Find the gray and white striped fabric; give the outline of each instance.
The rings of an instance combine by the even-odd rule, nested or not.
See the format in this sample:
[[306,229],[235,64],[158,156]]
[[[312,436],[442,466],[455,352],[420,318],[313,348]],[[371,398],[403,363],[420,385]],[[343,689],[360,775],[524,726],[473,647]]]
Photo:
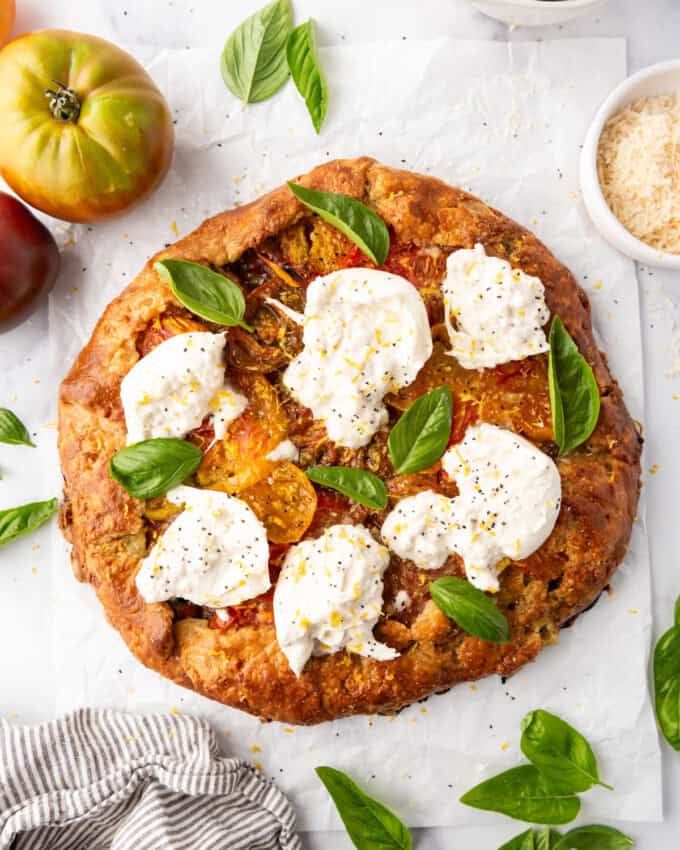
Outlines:
[[287,798],[250,763],[220,756],[213,732],[205,722],[189,716],[156,715],[140,716],[110,710],[84,709],[37,727],[14,725],[0,719],[0,850],[221,850],[301,850],[300,840],[295,834],[295,814]]

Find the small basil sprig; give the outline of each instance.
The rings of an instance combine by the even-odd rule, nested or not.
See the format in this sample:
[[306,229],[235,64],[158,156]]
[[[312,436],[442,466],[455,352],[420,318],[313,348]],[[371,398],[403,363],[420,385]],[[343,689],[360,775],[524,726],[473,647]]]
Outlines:
[[290,0],[275,0],[245,20],[228,38],[221,57],[221,73],[227,88],[245,104],[266,100],[278,91],[286,81],[289,73],[286,58],[286,43],[292,27],[292,18]]
[[606,826],[595,825],[575,828],[563,836],[556,830],[547,827],[539,831],[530,829],[518,835],[502,846],[499,850],[626,850],[634,844],[633,840],[616,829]]
[[510,639],[510,627],[505,617],[490,597],[467,581],[454,577],[443,577],[429,584],[432,599],[440,610],[448,617],[456,622],[466,632],[474,636],[493,643],[507,643]]
[[463,804],[480,809],[502,813],[510,817],[532,823],[555,825],[568,823],[576,817],[580,809],[580,799],[575,795],[554,790],[550,783],[534,765],[523,765],[511,769],[495,776],[476,786],[459,799]]
[[0,442],[15,445],[23,445],[35,447],[34,443],[31,441],[29,433],[24,425],[13,412],[5,408],[0,408]]
[[553,320],[549,336],[549,365],[548,380],[555,441],[559,448],[560,455],[564,455],[588,439],[596,427],[600,410],[600,398],[598,386],[591,367],[580,353],[576,345],[564,326],[558,315]]
[[46,501],[29,503],[16,507],[0,511],[0,545],[4,545],[16,539],[29,533],[47,521],[58,509],[58,500],[54,498]]
[[245,299],[239,286],[223,275],[219,274],[200,264],[181,260],[163,259],[154,264],[155,270],[170,286],[173,293],[181,303],[198,316],[221,325],[232,326],[239,326],[251,332],[251,327],[243,321],[245,310]]
[[626,850],[634,844],[633,840],[619,831],[611,827],[600,825],[594,825],[575,828],[564,835],[554,846],[554,850]]
[[431,466],[440,458],[446,449],[450,437],[452,418],[452,398],[450,386],[443,385],[428,392],[414,401],[393,427],[388,437],[388,449],[395,471],[399,474],[415,473]]
[[675,750],[680,751],[680,596],[675,605],[675,621],[673,626],[661,636],[655,647],[653,659],[653,671],[656,715],[660,729],[668,742]]
[[553,850],[560,839],[560,835],[558,831],[549,827],[546,827],[540,831],[529,829],[518,835],[502,846],[499,850]]
[[315,129],[318,135],[325,120],[328,109],[328,87],[317,53],[314,21],[310,18],[307,22],[300,25],[293,30],[288,38],[286,50],[289,69],[298,90],[304,99]]
[[133,497],[143,500],[154,498],[183,483],[198,467],[203,456],[201,450],[192,443],[174,438],[154,438],[131,445],[122,450],[112,457],[109,464],[109,475],[116,481]]
[[596,758],[587,740],[574,728],[556,715],[540,709],[528,713],[522,721],[521,749],[524,754],[541,772],[550,783],[553,789],[570,793],[585,792],[595,785],[600,785],[612,791],[611,787],[600,781]]
[[384,806],[366,794],[345,774],[333,768],[324,766],[316,768],[316,772],[333,800],[350,838],[358,850],[412,850],[412,836],[404,824]]
[[340,466],[316,466],[306,469],[306,475],[315,483],[337,490],[360,504],[377,509],[385,508],[388,503],[387,489],[383,481],[372,472],[356,468]]
[[316,191],[288,181],[288,186],[298,200],[312,210],[355,243],[368,258],[377,265],[381,265],[387,257],[390,244],[389,232],[385,223],[375,212],[357,200],[344,194]]

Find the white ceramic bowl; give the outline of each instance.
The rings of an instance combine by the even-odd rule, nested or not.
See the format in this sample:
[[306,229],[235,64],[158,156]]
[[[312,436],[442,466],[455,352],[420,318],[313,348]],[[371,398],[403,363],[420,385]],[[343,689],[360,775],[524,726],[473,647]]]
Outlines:
[[644,96],[671,94],[680,94],[680,60],[672,60],[648,67],[629,77],[613,90],[598,110],[587,134],[580,158],[580,180],[583,199],[587,210],[594,224],[605,239],[625,255],[647,265],[680,270],[680,255],[663,252],[639,240],[630,233],[613,214],[606,203],[597,175],[597,156],[599,140],[604,126],[609,118],[630,103]]
[[483,13],[512,25],[538,26],[563,23],[580,15],[592,12],[603,6],[608,0],[472,0],[474,6]]

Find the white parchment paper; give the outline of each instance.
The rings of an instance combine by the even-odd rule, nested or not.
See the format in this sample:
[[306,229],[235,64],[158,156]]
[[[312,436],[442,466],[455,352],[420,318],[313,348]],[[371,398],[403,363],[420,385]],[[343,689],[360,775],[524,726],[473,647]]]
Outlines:
[[[66,270],[50,302],[49,341],[31,351],[22,349],[21,335],[13,335],[13,350],[0,352],[12,368],[6,380],[19,410],[35,402],[45,419],[40,448],[13,477],[16,489],[2,500],[16,503],[17,493],[36,499],[37,477],[48,490],[59,480],[50,423],[54,418],[56,385],[87,338],[103,308],[138,271],[148,255],[192,229],[207,215],[250,199],[318,163],[339,156],[373,155],[387,163],[429,173],[473,191],[535,231],[574,272],[591,296],[596,327],[633,416],[643,418],[642,361],[637,289],[633,266],[603,243],[586,219],[578,194],[577,158],[587,124],[598,103],[626,71],[623,40],[588,40],[522,44],[442,40],[433,42],[399,42],[326,49],[321,53],[331,87],[331,114],[320,138],[315,136],[302,103],[290,83],[273,101],[244,110],[224,89],[213,50],[137,51],[170,101],[176,117],[177,147],[171,175],[148,203],[121,220],[91,228],[59,226]],[[43,602],[37,627],[54,653],[54,681],[30,685],[50,713],[85,704],[197,713],[211,720],[229,752],[256,760],[295,800],[302,829],[337,828],[339,823],[311,768],[325,763],[346,770],[416,827],[488,822],[488,816],[459,805],[458,796],[479,780],[519,762],[519,722],[527,710],[540,706],[559,713],[588,735],[599,757],[602,775],[617,791],[594,790],[582,798],[585,819],[656,820],[661,816],[660,758],[646,679],[651,624],[648,550],[642,509],[627,558],[596,607],[563,633],[559,644],[504,684],[497,677],[438,696],[392,717],[359,717],[307,729],[266,723],[210,702],[159,678],[133,660],[117,634],[106,624],[92,590],[71,580],[64,544],[53,534],[52,593]],[[33,560],[44,535],[13,547],[14,556]]]

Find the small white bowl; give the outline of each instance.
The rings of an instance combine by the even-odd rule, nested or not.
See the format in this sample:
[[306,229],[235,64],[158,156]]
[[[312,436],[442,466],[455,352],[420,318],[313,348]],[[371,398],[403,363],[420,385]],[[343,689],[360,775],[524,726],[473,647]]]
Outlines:
[[609,118],[629,104],[644,96],[680,94],[680,59],[656,64],[642,70],[626,79],[613,90],[600,107],[587,133],[580,157],[580,183],[584,203],[592,221],[603,237],[613,246],[627,256],[647,265],[671,269],[680,269],[680,256],[659,250],[634,237],[613,214],[606,202],[600,184],[597,171],[597,159],[599,140],[604,126]]
[[487,15],[512,25],[537,26],[563,23],[580,15],[592,12],[604,5],[608,0],[472,0],[474,6],[482,12]]

